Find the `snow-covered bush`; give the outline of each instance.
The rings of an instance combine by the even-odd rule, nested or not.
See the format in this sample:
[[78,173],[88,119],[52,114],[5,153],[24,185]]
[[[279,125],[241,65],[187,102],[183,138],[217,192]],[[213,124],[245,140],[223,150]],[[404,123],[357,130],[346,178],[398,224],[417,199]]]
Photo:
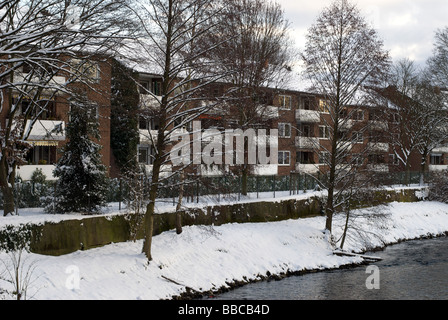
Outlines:
[[438,174],[434,174],[430,181],[429,186],[428,200],[433,201],[437,201],[445,203],[448,203],[448,171],[444,171]]

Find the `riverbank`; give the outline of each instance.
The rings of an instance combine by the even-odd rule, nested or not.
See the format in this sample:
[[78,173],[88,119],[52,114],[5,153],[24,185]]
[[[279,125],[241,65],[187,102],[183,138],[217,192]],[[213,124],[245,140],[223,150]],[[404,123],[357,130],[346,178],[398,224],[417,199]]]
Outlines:
[[[33,263],[35,268],[32,273],[33,281],[28,290],[27,297],[42,300],[76,299],[80,300],[119,299],[131,300],[140,299],[147,300],[170,299],[184,297],[190,293],[212,293],[249,282],[315,270],[338,268],[364,262],[358,257],[340,257],[332,254],[333,250],[323,232],[324,217],[266,223],[229,224],[220,226],[198,226],[184,227],[184,232],[179,236],[173,231],[165,232],[153,238],[153,260],[148,264],[141,253],[142,241],[111,244],[105,247],[82,251],[56,257],[26,254],[27,263]],[[448,205],[435,202],[419,202],[415,203],[393,203],[380,211],[358,210],[353,213],[368,213],[368,216],[362,215],[357,216],[355,228],[350,229],[344,249],[355,252],[361,252],[410,239],[441,235],[448,231]],[[335,219],[334,236],[340,237],[344,220],[342,216]],[[380,220],[371,218],[385,212],[389,213],[388,218]],[[13,298],[4,292],[0,298],[7,299]],[[0,282],[0,288],[8,289],[6,282]],[[9,258],[1,253],[0,257],[4,262]]]

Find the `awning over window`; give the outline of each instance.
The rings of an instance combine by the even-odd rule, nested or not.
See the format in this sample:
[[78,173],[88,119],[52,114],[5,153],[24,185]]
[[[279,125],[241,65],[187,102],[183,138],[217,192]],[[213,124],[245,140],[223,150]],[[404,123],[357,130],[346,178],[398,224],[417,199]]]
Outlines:
[[39,146],[43,146],[56,147],[58,146],[58,141],[28,141],[29,143],[35,147]]

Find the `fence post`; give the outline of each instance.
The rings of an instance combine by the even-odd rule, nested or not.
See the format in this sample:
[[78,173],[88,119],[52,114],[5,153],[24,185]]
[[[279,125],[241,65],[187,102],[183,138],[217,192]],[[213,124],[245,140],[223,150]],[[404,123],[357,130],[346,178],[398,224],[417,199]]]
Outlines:
[[257,196],[257,200],[259,197],[259,178],[257,174],[256,178],[256,182]]
[[197,199],[197,203],[199,203],[199,192],[200,194],[199,187],[200,185],[198,179],[196,182],[196,191]]
[[276,191],[275,193],[276,189],[276,178],[274,174],[273,179],[273,185],[274,199],[276,196]]

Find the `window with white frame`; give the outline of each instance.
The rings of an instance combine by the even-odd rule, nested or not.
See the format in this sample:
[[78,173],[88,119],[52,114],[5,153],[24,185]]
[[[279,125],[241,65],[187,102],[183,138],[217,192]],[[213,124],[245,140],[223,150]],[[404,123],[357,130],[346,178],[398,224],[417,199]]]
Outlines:
[[396,154],[389,154],[389,162],[390,164],[395,166],[399,165],[400,161]]
[[319,152],[319,164],[326,164],[330,162],[330,153],[327,151],[321,151],[323,152]]
[[322,139],[329,139],[330,137],[330,131],[328,126],[319,126],[319,138]]
[[85,59],[71,59],[71,66],[72,72],[78,81],[81,80],[95,82],[99,82],[100,78],[100,68],[97,62]]
[[443,165],[443,154],[431,154],[430,157],[430,164],[433,165]]
[[364,111],[362,110],[355,110],[352,115],[352,119],[356,121],[363,121],[364,119]]
[[278,133],[280,138],[290,138],[291,136],[291,124],[289,123],[279,123],[278,128]]
[[285,109],[289,110],[291,109],[292,101],[292,97],[288,95],[279,95],[279,105],[281,109]]
[[148,165],[152,165],[153,163],[153,155],[154,151],[153,147],[146,145],[139,145],[138,148],[138,162],[142,164]]
[[279,151],[278,154],[278,164],[281,165],[290,165],[290,151]]
[[330,110],[329,103],[327,100],[321,99],[319,101],[319,111],[323,113],[327,113],[331,112],[328,110]]
[[353,135],[353,142],[358,143],[363,143],[364,141],[364,136],[362,132],[354,132]]

